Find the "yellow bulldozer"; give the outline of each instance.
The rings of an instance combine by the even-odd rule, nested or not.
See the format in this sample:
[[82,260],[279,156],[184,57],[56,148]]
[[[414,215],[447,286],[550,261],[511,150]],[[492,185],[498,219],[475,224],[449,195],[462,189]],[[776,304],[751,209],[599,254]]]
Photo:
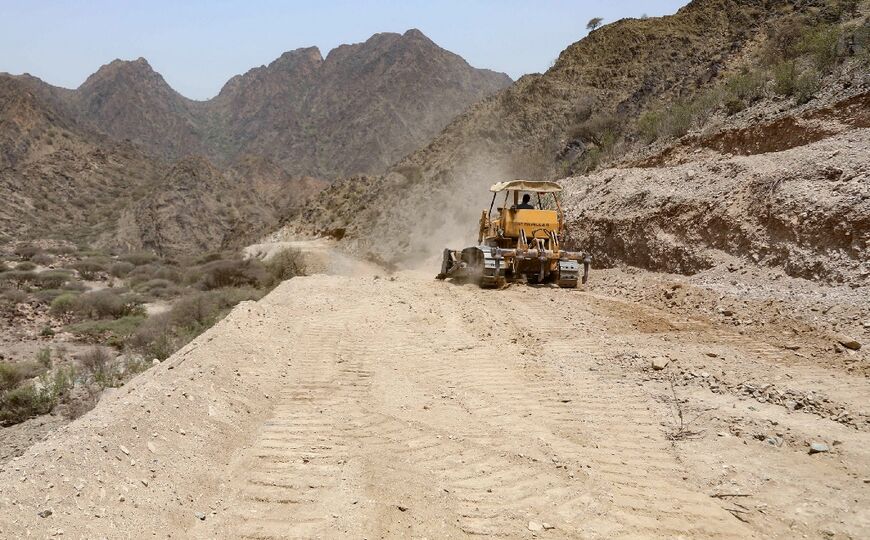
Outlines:
[[[516,180],[492,185],[493,198],[488,211],[483,210],[479,224],[478,245],[458,250],[445,249],[439,279],[455,278],[474,281],[484,288],[498,288],[509,282],[524,280],[530,283],[554,283],[561,287],[574,288],[580,279],[586,284],[592,257],[587,254],[562,250],[560,240],[565,231],[564,217],[557,195],[562,189],[556,182]],[[496,208],[497,215],[493,215],[497,197],[502,191],[505,195],[501,208]],[[582,278],[579,270],[582,263],[583,269]],[[533,194],[538,200],[531,201]]]

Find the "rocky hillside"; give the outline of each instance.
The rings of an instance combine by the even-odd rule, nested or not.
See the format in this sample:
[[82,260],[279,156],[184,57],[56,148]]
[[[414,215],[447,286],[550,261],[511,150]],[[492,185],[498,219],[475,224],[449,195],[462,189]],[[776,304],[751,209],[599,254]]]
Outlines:
[[6,241],[51,233],[76,241],[92,236],[92,231],[112,229],[121,209],[131,201],[143,195],[146,188],[163,173],[163,164],[149,157],[128,143],[115,143],[83,127],[62,111],[52,107],[30,89],[26,81],[0,76],[0,202],[0,240]]
[[100,243],[126,251],[151,251],[161,256],[207,252],[236,248],[266,231],[296,202],[312,195],[324,187],[324,182],[311,178],[295,179],[273,164],[259,157],[249,156],[230,169],[222,171],[201,157],[184,158],[176,162],[160,181],[124,210],[118,221],[117,231],[104,237]]
[[[815,110],[866,91],[870,82],[867,75],[868,2],[757,0],[695,0],[671,17],[644,19],[625,19],[601,28],[564,50],[553,67],[544,74],[525,76],[504,92],[482,101],[449,125],[431,144],[408,156],[383,176],[352,179],[329,187],[315,201],[291,215],[279,236],[313,231],[341,237],[349,248],[394,262],[470,241],[486,197],[486,186],[497,180],[516,177],[553,178],[591,171],[604,165],[619,166],[664,155],[672,148],[679,148],[696,133],[703,133],[716,152],[713,133],[751,129],[753,125],[776,119],[784,122],[802,111]],[[719,147],[724,154],[738,149],[720,140]],[[820,139],[814,135],[803,141],[797,135],[794,145]],[[766,151],[756,142],[756,147],[740,154]],[[784,123],[779,134],[791,132]]]
[[229,167],[219,170],[203,158],[187,158],[172,164],[148,154],[131,142],[117,142],[79,122],[49,94],[39,94],[29,81],[0,75],[0,241],[53,237],[79,242],[96,242],[103,246],[128,250],[149,249],[164,255],[217,250],[251,239],[274,225],[287,208],[323,188],[324,181],[291,176],[280,167],[260,156],[241,156]]
[[74,90],[53,87],[34,77],[0,74],[0,185],[5,204],[0,207],[0,235],[13,238],[50,234],[81,240],[99,238],[103,245],[127,249],[153,249],[165,255],[192,250],[214,250],[237,244],[275,227],[288,208],[323,188],[329,179],[352,173],[377,173],[430,139],[467,106],[511,84],[508,76],[470,67],[462,58],[437,46],[416,29],[402,34],[378,34],[363,43],[339,46],[324,59],[315,47],[288,52],[272,63],[231,79],[214,99],[196,103],[176,93],[145,59],[110,62]]

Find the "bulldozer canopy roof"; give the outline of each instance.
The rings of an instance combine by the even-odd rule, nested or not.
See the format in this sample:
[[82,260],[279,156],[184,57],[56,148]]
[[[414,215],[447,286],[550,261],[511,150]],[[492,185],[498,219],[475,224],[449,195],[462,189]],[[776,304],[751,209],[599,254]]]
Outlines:
[[552,193],[561,192],[562,188],[558,183],[549,181],[512,180],[514,181],[499,182],[490,186],[490,191],[494,192],[498,192],[507,190],[512,191],[527,191],[541,193]]

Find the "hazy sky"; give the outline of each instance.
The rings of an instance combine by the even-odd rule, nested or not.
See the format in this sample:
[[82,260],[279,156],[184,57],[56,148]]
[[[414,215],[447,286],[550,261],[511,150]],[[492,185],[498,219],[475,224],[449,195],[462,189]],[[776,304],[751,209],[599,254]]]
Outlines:
[[464,57],[471,65],[505,72],[515,79],[525,73],[545,71],[563,48],[584,36],[587,21],[597,15],[608,23],[625,17],[656,16],[673,13],[688,0],[551,0],[525,1],[505,0],[307,1],[152,0],[148,1],[98,0],[0,0],[0,70],[16,74],[28,72],[58,86],[75,88],[102,65],[116,58],[133,59],[143,56],[181,94],[198,100],[214,96],[229,77],[272,61],[285,51],[307,46],[318,46],[324,56],[338,44],[360,42],[377,32],[401,32],[417,27],[438,44]]

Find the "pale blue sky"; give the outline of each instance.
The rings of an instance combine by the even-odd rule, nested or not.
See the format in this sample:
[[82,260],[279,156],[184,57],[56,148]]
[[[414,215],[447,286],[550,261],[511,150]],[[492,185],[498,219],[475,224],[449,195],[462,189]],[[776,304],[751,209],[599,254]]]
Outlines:
[[0,0],[0,72],[30,73],[53,84],[73,88],[102,65],[116,58],[133,59],[142,56],[181,94],[198,100],[214,96],[229,77],[272,61],[285,51],[307,46],[318,46],[324,55],[338,44],[360,42],[377,32],[400,32],[417,27],[441,46],[463,56],[471,65],[503,71],[515,79],[526,73],[545,71],[563,48],[586,35],[585,25],[592,16],[602,16],[607,24],[624,17],[655,16],[673,13],[688,0],[557,0],[523,1],[514,0],[366,1],[188,0],[113,1],[105,0]]

